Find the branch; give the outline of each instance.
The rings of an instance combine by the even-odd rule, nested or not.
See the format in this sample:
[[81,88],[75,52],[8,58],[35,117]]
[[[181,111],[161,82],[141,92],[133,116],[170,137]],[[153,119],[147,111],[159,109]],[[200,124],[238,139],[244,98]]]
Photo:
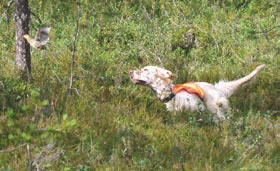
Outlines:
[[5,150],[0,150],[0,153],[5,153],[12,152],[22,147],[27,145],[28,144],[23,144],[21,145],[20,145],[14,148]]
[[62,132],[62,129],[51,129],[43,128],[39,128],[34,131],[36,131],[40,132],[49,131],[58,132]]
[[74,73],[75,57],[75,53],[77,49],[78,36],[79,30],[79,24],[81,16],[80,1],[78,3],[78,14],[76,22],[76,27],[74,37],[72,49],[71,58],[71,62],[70,71],[71,69],[70,77],[70,81],[69,88],[70,90],[73,89],[73,79]]
[[37,19],[41,25],[42,21],[39,16],[35,14],[35,13],[31,11],[31,14],[36,17],[34,18],[38,18]]
[[27,145],[27,150],[28,158],[28,162],[29,170],[32,171],[32,156],[30,152],[30,148],[28,143]]
[[280,27],[280,25],[277,25],[269,29],[265,30],[262,30],[255,33],[259,34],[265,34],[271,31],[272,31],[278,27]]
[[11,0],[7,3],[6,10],[3,12],[2,17],[3,18],[5,19],[8,24],[10,21],[8,14],[11,6],[15,1],[16,0]]

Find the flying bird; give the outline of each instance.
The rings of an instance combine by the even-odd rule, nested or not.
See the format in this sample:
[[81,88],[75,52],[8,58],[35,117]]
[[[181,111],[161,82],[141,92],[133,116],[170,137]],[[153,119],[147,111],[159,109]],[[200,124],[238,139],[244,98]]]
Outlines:
[[37,32],[34,39],[29,36],[31,35],[26,34],[23,36],[27,41],[30,45],[32,47],[36,49],[43,50],[47,49],[46,48],[46,45],[49,41],[49,33],[51,29],[51,27],[42,27],[44,28],[40,28]]

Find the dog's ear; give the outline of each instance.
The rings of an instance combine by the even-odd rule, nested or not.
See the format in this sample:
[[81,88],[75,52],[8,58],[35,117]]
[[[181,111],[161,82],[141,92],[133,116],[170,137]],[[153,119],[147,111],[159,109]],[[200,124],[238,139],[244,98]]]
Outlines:
[[162,74],[158,73],[157,76],[159,78],[164,81],[168,84],[170,84],[172,81],[173,80],[169,78],[171,77],[167,77]]
[[172,81],[174,78],[176,78],[176,75],[172,73],[171,73],[169,77]]
[[175,77],[175,75],[170,71],[164,69],[158,68],[156,69],[157,73],[156,75],[160,78],[165,81],[169,84],[172,82]]

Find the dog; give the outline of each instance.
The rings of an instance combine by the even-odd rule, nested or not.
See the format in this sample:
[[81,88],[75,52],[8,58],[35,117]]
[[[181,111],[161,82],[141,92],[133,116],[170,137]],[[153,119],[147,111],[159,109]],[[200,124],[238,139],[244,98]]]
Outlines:
[[215,84],[211,84],[206,82],[190,82],[182,84],[172,84],[175,76],[171,71],[155,66],[147,66],[139,70],[133,70],[129,71],[131,81],[135,84],[145,85],[151,87],[156,93],[159,100],[165,103],[168,111],[203,111],[207,110],[214,114],[216,114],[219,119],[224,120],[225,118],[225,114],[229,108],[229,103],[228,98],[234,93],[241,87],[245,85],[261,71],[265,66],[265,64],[262,64],[249,74],[242,78],[232,81],[226,81],[222,80]]

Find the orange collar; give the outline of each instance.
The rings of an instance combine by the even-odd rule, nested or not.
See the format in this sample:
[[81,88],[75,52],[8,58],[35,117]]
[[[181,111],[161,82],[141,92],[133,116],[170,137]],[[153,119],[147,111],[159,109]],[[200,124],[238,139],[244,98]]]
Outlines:
[[175,94],[181,91],[185,91],[191,94],[195,94],[201,98],[203,101],[204,96],[205,98],[205,93],[203,89],[198,85],[192,82],[186,82],[188,83],[180,84],[175,84],[173,87],[173,91]]

